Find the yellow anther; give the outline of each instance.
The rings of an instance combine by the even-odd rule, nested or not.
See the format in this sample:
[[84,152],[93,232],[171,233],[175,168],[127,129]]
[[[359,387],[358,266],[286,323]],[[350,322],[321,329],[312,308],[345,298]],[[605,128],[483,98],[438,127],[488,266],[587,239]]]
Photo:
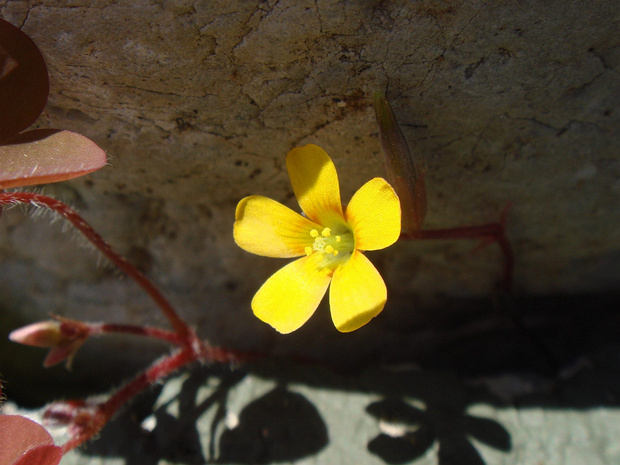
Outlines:
[[320,254],[321,260],[326,260],[326,263],[333,264],[335,259],[340,262],[339,254],[345,256],[353,251],[354,245],[354,239],[352,233],[348,230],[344,231],[340,229],[335,230],[340,234],[332,234],[332,229],[324,226],[321,230],[315,229],[310,230],[309,233],[313,240],[311,245],[303,248],[307,256],[316,253]]

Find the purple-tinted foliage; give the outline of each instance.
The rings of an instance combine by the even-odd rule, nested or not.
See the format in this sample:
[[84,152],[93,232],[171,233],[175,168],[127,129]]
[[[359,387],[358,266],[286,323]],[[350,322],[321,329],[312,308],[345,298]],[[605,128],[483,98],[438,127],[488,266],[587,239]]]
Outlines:
[[51,436],[41,425],[24,417],[16,415],[0,415],[0,465],[57,465],[62,457],[62,451],[60,447],[55,445]]
[[83,175],[100,168],[106,164],[106,153],[93,142],[82,136],[73,132],[50,129],[39,129],[22,132],[35,122],[45,107],[49,91],[49,83],[47,69],[42,54],[32,40],[19,29],[0,18],[0,190],[7,188],[60,181]]

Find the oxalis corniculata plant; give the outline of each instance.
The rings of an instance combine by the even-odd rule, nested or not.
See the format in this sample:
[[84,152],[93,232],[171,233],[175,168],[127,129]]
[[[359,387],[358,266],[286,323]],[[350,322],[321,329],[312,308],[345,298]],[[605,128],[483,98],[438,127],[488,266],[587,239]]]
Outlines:
[[[294,149],[287,155],[287,166],[295,194],[304,215],[300,215],[275,201],[261,196],[250,196],[240,201],[236,211],[233,232],[236,243],[245,250],[261,255],[286,258],[299,257],[269,278],[252,300],[251,306],[256,316],[282,333],[290,333],[305,323],[315,311],[329,287],[332,318],[337,329],[342,332],[353,331],[366,324],[383,310],[388,293],[382,278],[363,252],[387,247],[398,240],[447,239],[478,239],[484,244],[498,243],[504,256],[503,289],[509,291],[512,278],[513,255],[505,233],[506,209],[497,223],[449,229],[422,230],[426,209],[426,196],[423,170],[415,164],[389,104],[381,94],[376,94],[374,104],[386,161],[388,180],[374,178],[359,189],[344,210],[341,203],[337,174],[332,160],[319,146],[311,145]],[[115,391],[104,401],[77,400],[51,403],[44,413],[44,420],[67,426],[70,439],[63,445],[54,445],[48,433],[38,424],[19,416],[0,416],[0,463],[56,465],[64,454],[95,436],[121,406],[143,390],[190,363],[244,363],[258,356],[212,346],[198,337],[153,283],[117,252],[73,209],[59,200],[37,193],[4,189],[65,180],[91,172],[106,165],[105,153],[92,142],[80,135],[66,131],[38,130],[24,132],[38,117],[46,104],[48,91],[47,71],[42,56],[32,41],[16,28],[0,19],[0,190],[0,207],[26,205],[51,210],[68,221],[116,266],[140,285],[164,314],[172,329],[108,323],[92,323],[57,317],[16,329],[10,335],[11,340],[28,345],[50,348],[43,366],[48,367],[64,361],[69,365],[77,350],[90,337],[114,332],[164,340],[176,349]]]

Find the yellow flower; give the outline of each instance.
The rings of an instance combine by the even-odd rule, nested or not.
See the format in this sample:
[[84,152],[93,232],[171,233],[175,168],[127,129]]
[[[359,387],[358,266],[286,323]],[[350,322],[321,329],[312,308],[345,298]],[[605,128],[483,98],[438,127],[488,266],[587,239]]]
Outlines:
[[313,314],[331,284],[329,299],[332,319],[337,329],[342,332],[349,332],[360,328],[381,312],[387,299],[387,291],[383,279],[362,251],[383,249],[394,243],[400,235],[401,223],[400,203],[392,187],[383,178],[375,178],[369,181],[356,192],[343,213],[336,167],[325,151],[315,144],[293,149],[287,156],[286,162],[293,189],[304,216],[273,200],[262,196],[250,196],[241,200],[237,207],[233,238],[242,249],[258,255],[283,258],[302,257],[285,266],[269,278],[254,296],[251,306],[256,316],[284,334],[294,331],[303,325]]

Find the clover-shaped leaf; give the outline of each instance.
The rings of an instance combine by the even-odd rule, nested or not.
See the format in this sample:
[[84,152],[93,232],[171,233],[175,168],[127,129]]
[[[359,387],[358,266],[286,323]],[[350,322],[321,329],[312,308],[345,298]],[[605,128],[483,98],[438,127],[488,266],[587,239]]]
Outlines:
[[31,126],[41,113],[46,105],[49,91],[49,83],[47,69],[42,54],[32,40],[18,28],[5,21],[0,19],[0,143],[10,138]]
[[42,54],[32,40],[19,29],[0,18],[0,189],[60,181],[83,175],[100,168],[106,164],[105,152],[93,142],[81,135],[68,131],[48,129],[40,129],[22,132],[35,122],[45,107],[49,91],[49,83],[47,69]]
[[10,144],[0,146],[0,189],[61,181],[84,175],[100,168],[106,164],[106,156],[104,151],[92,141],[82,135],[72,132],[47,129],[41,129],[26,132],[12,139]]
[[19,415],[0,415],[0,464],[7,465],[57,465],[62,457],[62,449],[55,445],[51,436],[42,426],[35,422]]

